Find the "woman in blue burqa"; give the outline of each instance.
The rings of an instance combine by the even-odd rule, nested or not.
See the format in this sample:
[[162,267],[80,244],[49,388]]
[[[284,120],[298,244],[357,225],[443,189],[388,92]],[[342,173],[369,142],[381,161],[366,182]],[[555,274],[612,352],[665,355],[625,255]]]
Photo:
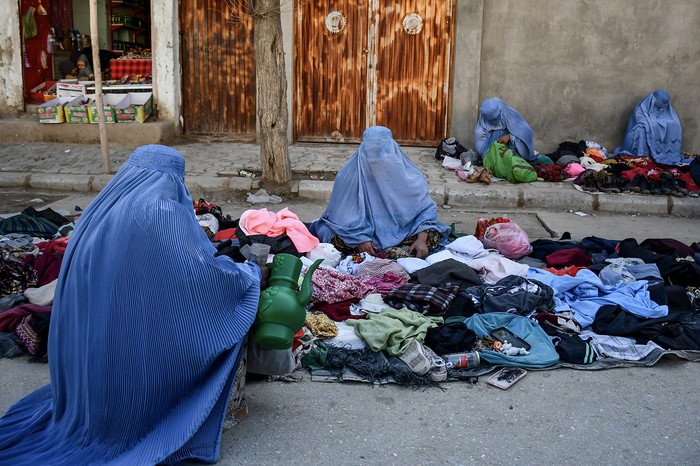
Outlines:
[[494,97],[485,100],[480,107],[479,118],[475,128],[475,145],[478,153],[482,158],[489,149],[493,142],[497,142],[505,144],[514,152],[522,158],[530,162],[535,161],[537,157],[534,148],[534,141],[532,129],[521,114],[501,99]]
[[255,317],[260,291],[261,274],[257,264],[237,264],[226,256],[215,257],[216,250],[195,218],[192,200],[184,184],[185,160],[178,152],[165,146],[151,145],[138,148],[79,218],[64,256],[56,290],[49,333],[48,354],[51,383],[20,400],[0,418],[0,464],[25,465],[74,465],[97,464],[134,465],[173,463],[190,458],[212,463],[217,460],[225,413],[245,337]]
[[375,125],[365,130],[359,149],[338,172],[328,206],[322,217],[311,224],[310,231],[323,242],[333,244],[344,253],[363,252],[375,255],[378,250],[393,249],[393,254],[398,255],[403,251],[407,254],[423,258],[442,244],[446,244],[450,228],[437,221],[437,206],[430,196],[427,182],[421,170],[407,157],[393,138],[390,129]]
[[665,90],[657,90],[644,98],[635,108],[629,118],[622,146],[617,148],[614,153],[616,155],[620,153],[636,156],[650,156],[658,163],[669,165],[674,165],[685,161],[681,151],[681,138],[682,134],[680,121],[670,102],[670,95]]

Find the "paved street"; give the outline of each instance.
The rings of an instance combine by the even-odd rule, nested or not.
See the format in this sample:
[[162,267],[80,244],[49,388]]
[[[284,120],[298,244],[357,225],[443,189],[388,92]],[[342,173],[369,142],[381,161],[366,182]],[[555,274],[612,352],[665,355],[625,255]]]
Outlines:
[[[700,376],[700,364],[664,359],[654,366],[591,371],[570,370],[533,371],[506,392],[483,383],[450,382],[440,388],[414,389],[390,385],[373,387],[363,383],[328,383],[311,381],[308,372],[298,370],[299,382],[249,381],[246,387],[250,416],[222,437],[220,465],[249,464],[469,464],[502,465],[580,464],[695,465],[700,455],[700,396],[696,387]],[[686,243],[697,239],[697,220],[667,216],[614,215],[600,213],[581,216],[565,209],[543,212],[505,212],[528,232],[532,239],[571,232],[574,239],[595,235],[610,238],[671,236]],[[0,413],[29,392],[49,382],[47,365],[27,363],[25,358],[11,360],[0,359]],[[29,201],[53,195],[51,208],[72,212],[76,205],[84,209],[96,193],[63,193],[22,189],[1,192],[0,213],[18,212]],[[287,206],[306,221],[322,214],[325,204],[290,198],[277,205],[252,205],[243,201],[239,193],[219,193],[207,199],[222,206],[224,213],[236,216],[246,209],[265,207],[275,211]],[[494,212],[454,208],[439,209],[440,221],[456,223],[459,231],[472,232],[477,218]],[[192,189],[193,197],[202,194]]]

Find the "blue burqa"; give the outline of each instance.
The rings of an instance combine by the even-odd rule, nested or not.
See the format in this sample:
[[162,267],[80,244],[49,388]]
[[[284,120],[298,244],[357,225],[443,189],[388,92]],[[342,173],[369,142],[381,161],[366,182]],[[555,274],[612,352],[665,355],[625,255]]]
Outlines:
[[493,142],[507,134],[511,135],[507,146],[525,160],[532,161],[536,159],[534,148],[534,141],[532,129],[521,114],[502,100],[496,97],[487,99],[482,103],[478,121],[475,128],[475,146],[480,156],[484,156]]
[[682,162],[684,158],[681,152],[681,138],[682,134],[680,121],[670,102],[670,95],[665,90],[657,90],[643,99],[632,112],[628,121],[627,127],[622,146],[616,149],[615,153],[626,153],[637,156],[650,156],[658,163],[672,165]]
[[192,200],[184,184],[184,159],[177,151],[163,146],[154,145],[139,147],[79,218],[63,259],[53,306],[48,345],[48,352],[51,383],[20,400],[0,419],[0,464],[25,465],[77,465],[94,464],[139,465],[176,462],[191,457],[210,463],[217,460],[227,404],[245,336],[256,315],[260,289],[260,271],[255,264],[237,264],[226,256],[214,257],[216,251],[195,218]]
[[390,129],[375,125],[365,130],[362,142],[358,150],[344,165],[337,174],[328,207],[323,215],[311,225],[310,230],[323,242],[329,242],[335,234],[348,246],[354,247],[363,242],[370,241],[379,249],[396,246],[407,237],[429,229],[437,230],[446,242],[450,230],[448,226],[437,221],[437,208],[429,193],[428,185],[422,172],[404,153],[394,140]]

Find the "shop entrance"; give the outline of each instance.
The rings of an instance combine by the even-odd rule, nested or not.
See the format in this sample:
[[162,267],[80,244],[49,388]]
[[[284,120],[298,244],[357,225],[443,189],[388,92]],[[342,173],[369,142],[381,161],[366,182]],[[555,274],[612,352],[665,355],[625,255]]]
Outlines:
[[333,8],[324,0],[300,1],[295,11],[295,85],[294,130],[297,141],[359,142],[365,128],[374,125],[388,126],[398,142],[404,144],[433,146],[446,136],[449,130],[451,69],[453,44],[455,1],[403,0],[358,2],[351,0],[333,1]]
[[254,45],[253,40],[253,18],[246,11],[247,2],[221,2],[217,0],[180,1],[180,36],[181,42],[183,131],[190,135],[255,141],[256,114]]

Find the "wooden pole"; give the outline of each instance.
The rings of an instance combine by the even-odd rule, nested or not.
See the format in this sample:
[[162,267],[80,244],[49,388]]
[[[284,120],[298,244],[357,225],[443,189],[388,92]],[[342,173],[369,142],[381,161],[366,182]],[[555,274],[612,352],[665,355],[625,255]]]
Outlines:
[[101,67],[99,53],[98,27],[97,12],[97,0],[90,0],[89,6],[90,10],[90,22],[93,69],[95,77],[95,94],[98,117],[101,148],[103,156],[103,163],[104,171],[107,175],[111,173],[111,167],[105,120],[102,90],[102,84]]

